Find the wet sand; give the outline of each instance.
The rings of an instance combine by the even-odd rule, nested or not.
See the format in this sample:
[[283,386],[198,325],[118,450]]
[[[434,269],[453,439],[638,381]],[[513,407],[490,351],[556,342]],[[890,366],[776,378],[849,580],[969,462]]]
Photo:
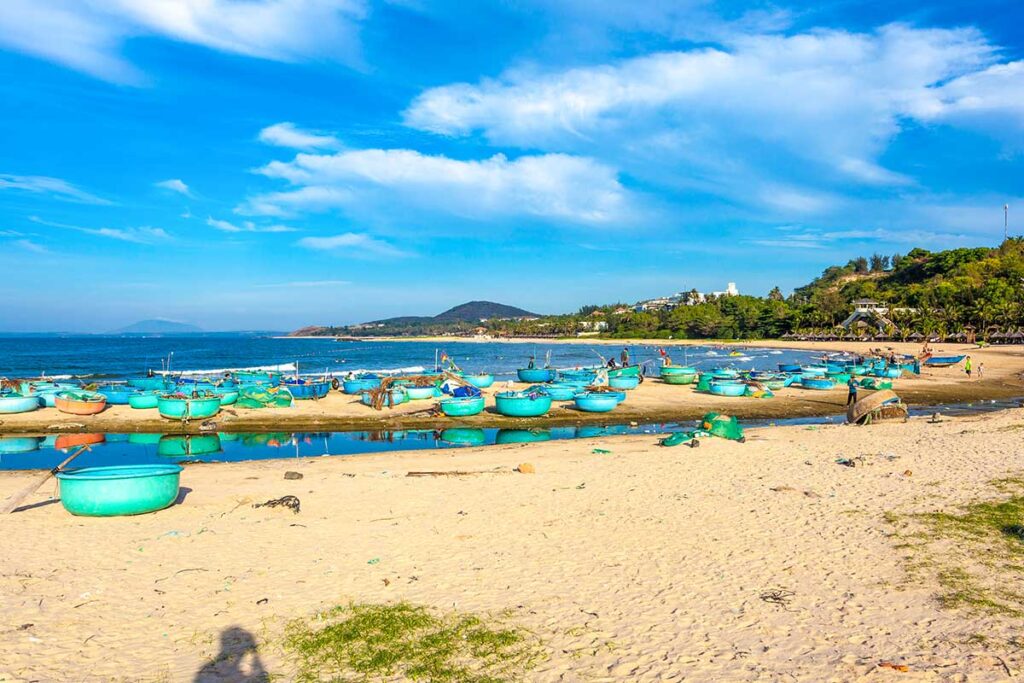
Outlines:
[[[779,418],[842,414],[846,398],[845,386],[827,392],[790,388],[779,391],[773,399],[719,397],[695,392],[691,386],[668,386],[651,377],[611,413],[597,414],[578,411],[570,404],[558,404],[543,418],[508,418],[494,413],[492,393],[505,389],[497,384],[486,392],[489,406],[483,414],[468,418],[452,418],[423,414],[435,402],[416,401],[379,412],[361,404],[355,397],[333,392],[324,400],[296,402],[293,408],[252,410],[229,408],[208,422],[194,421],[186,425],[159,417],[155,410],[134,410],[127,406],[112,406],[97,416],[70,416],[51,408],[21,414],[0,416],[0,433],[109,432],[198,433],[202,431],[246,432],[253,431],[364,431],[466,427],[523,428],[635,422],[649,424],[696,420],[711,410],[746,418]],[[900,397],[914,406],[1024,397],[1024,349],[1017,347],[999,347],[980,350],[968,345],[940,345],[935,348],[936,355],[971,354],[976,363],[985,363],[985,379],[968,379],[959,367],[940,369],[924,368],[921,376],[906,374],[893,385]],[[827,343],[756,342],[744,346],[866,352],[868,345]],[[915,344],[888,344],[900,353],[915,353],[921,349]],[[657,346],[662,342],[633,342]],[[720,362],[727,365],[731,359],[722,356]]]
[[[0,518],[0,593],[5,617],[0,640],[0,680],[190,681],[204,666],[210,674],[197,680],[245,680],[250,660],[237,652],[252,638],[267,669],[288,681],[291,669],[279,649],[285,622],[346,601],[408,601],[437,608],[507,614],[542,640],[546,655],[528,681],[690,680],[695,681],[1003,681],[1024,667],[1017,619],[940,608],[934,582],[906,574],[906,554],[887,515],[943,510],[996,493],[988,482],[1024,472],[1019,429],[1024,411],[1016,409],[984,416],[870,426],[777,427],[752,431],[745,444],[705,438],[699,448],[660,448],[652,435],[459,450],[185,466],[181,503],[158,513],[131,518],[74,518],[49,499],[55,488],[49,484],[28,501],[32,508]],[[0,472],[0,500],[23,486],[34,473]],[[287,494],[301,498],[301,513],[251,506]],[[408,470],[486,471],[462,477],[408,478]],[[788,605],[772,604],[761,597],[769,590],[792,591]],[[863,465],[843,468],[835,459],[859,456]],[[512,472],[523,461],[535,465],[535,475]],[[885,661],[908,667],[905,673],[879,667]],[[284,480],[286,470],[300,471],[304,479]]]

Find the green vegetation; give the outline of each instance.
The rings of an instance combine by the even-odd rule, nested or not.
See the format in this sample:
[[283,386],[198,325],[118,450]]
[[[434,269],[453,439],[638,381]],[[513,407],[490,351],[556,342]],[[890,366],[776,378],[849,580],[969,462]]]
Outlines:
[[[1024,480],[1016,477],[990,482],[996,490],[1012,496],[999,500],[973,503],[956,512],[939,512],[911,516],[906,520],[919,526],[919,531],[911,536],[913,542],[902,546],[919,554],[911,564],[916,569],[933,573],[942,589],[938,599],[944,607],[966,609],[980,613],[1001,614],[1018,617],[1024,614],[1024,593],[1019,589],[1024,579]],[[887,521],[894,523],[899,520],[894,516],[888,516]]]
[[[858,257],[841,266],[831,266],[807,285],[797,288],[788,298],[776,287],[765,297],[725,296],[690,305],[684,302],[654,310],[637,310],[632,304],[585,306],[574,314],[538,317],[505,315],[471,316],[456,320],[436,318],[391,319],[383,326],[318,328],[321,334],[383,335],[466,335],[571,337],[584,332],[615,338],[703,338],[736,339],[778,338],[786,334],[834,333],[834,327],[849,315],[854,300],[869,299],[886,303],[891,309],[886,319],[875,321],[884,334],[900,340],[916,334],[944,337],[955,335],[971,325],[980,340],[998,331],[1024,326],[1024,238],[1011,238],[997,248],[965,248],[934,252],[916,248],[905,255]],[[878,330],[860,329],[848,334],[878,334]],[[698,301],[693,291],[689,301]]]
[[298,668],[296,679],[300,681],[362,681],[398,678],[412,681],[486,683],[524,680],[524,674],[535,666],[541,654],[537,640],[521,629],[487,623],[477,616],[466,614],[438,615],[426,608],[402,602],[394,605],[352,604],[335,608],[319,615],[311,623],[304,620],[292,622],[286,632],[285,651],[295,658]]

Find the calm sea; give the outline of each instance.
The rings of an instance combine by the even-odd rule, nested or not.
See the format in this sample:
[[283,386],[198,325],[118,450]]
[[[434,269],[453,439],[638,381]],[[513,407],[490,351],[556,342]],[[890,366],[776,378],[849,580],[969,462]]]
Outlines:
[[[619,356],[623,347],[588,343],[539,345],[516,343],[478,342],[337,342],[332,339],[303,339],[228,335],[192,337],[50,336],[0,337],[0,377],[19,378],[47,375],[93,379],[117,379],[144,374],[149,369],[159,371],[169,364],[174,372],[209,371],[249,368],[278,368],[292,372],[296,365],[302,374],[320,373],[341,374],[359,370],[403,370],[412,372],[432,368],[440,353],[447,353],[463,370],[494,373],[499,380],[512,377],[517,369],[525,366],[531,354],[536,354],[540,366],[548,352],[553,366],[563,368],[600,363],[602,357]],[[711,346],[668,349],[675,364],[696,364],[699,369],[727,365],[739,368],[775,369],[780,362],[809,362],[811,353],[748,348],[739,356],[729,356],[731,349]],[[632,362],[648,362],[648,374],[656,374],[658,346],[630,345],[629,350]]]

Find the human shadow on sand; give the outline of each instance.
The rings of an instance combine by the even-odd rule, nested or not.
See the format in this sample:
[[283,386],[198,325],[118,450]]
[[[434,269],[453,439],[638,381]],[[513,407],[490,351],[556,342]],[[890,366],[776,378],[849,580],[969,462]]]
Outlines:
[[256,641],[250,632],[240,627],[235,626],[225,629],[221,634],[220,651],[216,657],[202,667],[195,676],[194,683],[260,683],[269,681],[269,676],[259,656]]

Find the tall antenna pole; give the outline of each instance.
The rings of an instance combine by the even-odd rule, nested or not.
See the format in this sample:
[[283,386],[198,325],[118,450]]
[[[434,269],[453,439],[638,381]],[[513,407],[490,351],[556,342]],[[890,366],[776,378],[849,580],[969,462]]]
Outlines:
[[1004,204],[1004,242],[1008,237],[1008,204]]

